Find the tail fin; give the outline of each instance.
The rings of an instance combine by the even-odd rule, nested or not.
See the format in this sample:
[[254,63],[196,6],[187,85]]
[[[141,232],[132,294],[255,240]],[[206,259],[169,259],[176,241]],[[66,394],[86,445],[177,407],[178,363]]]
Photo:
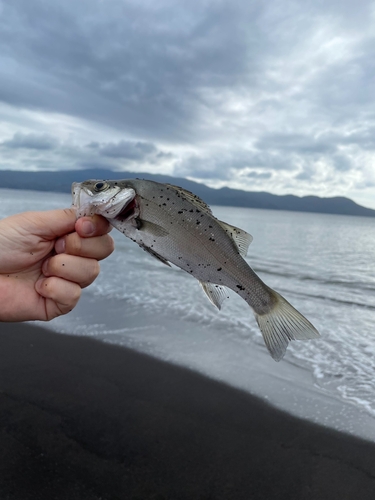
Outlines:
[[256,319],[261,331],[266,345],[273,359],[277,361],[281,360],[285,353],[290,340],[302,340],[311,339],[319,337],[319,333],[312,324],[278,293],[272,290],[272,294],[274,299],[274,303],[272,308],[268,313],[262,314],[255,313]]

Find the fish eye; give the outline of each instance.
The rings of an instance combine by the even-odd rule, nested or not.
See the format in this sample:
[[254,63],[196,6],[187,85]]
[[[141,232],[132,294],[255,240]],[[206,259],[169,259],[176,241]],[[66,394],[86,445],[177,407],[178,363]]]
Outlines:
[[94,189],[96,192],[100,192],[105,190],[108,189],[109,185],[107,182],[97,182],[94,187]]

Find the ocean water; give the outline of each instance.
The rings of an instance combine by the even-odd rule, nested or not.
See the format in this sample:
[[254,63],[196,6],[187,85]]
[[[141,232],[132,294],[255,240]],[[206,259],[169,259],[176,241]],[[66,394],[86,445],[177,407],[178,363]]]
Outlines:
[[[292,342],[283,361],[276,363],[269,357],[251,310],[244,301],[232,292],[220,312],[208,302],[195,279],[175,267],[169,268],[150,256],[117,231],[112,231],[116,244],[116,252],[102,263],[100,278],[85,292],[88,303],[96,304],[88,314],[86,309],[56,320],[50,325],[58,331],[94,336],[103,340],[128,346],[176,363],[180,363],[250,391],[271,375],[273,379],[295,377],[287,371],[286,366],[297,367],[305,380],[301,393],[310,386],[328,399],[344,402],[375,419],[375,219],[345,216],[261,210],[227,207],[212,207],[215,216],[244,229],[254,236],[246,260],[265,282],[283,295],[316,326],[321,335],[316,341]],[[71,201],[68,195],[27,191],[0,190],[0,217],[26,210],[41,210],[69,206]],[[157,329],[149,329],[143,317],[164,318]],[[181,327],[171,331],[164,326],[168,318],[181,322]],[[269,400],[281,398],[277,390],[270,390]],[[306,417],[309,408],[295,412]],[[131,314],[135,314],[129,327],[126,323]],[[190,325],[188,336],[182,323]],[[351,432],[349,425],[344,430]]]

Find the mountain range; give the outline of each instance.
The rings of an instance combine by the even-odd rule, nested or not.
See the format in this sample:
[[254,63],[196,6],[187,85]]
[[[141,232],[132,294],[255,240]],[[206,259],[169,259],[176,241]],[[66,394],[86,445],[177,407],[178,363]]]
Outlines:
[[7,170],[0,171],[1,188],[26,189],[42,191],[63,192],[69,193],[72,182],[78,182],[89,179],[112,179],[141,178],[177,185],[189,190],[200,197],[210,205],[219,205],[254,208],[336,214],[375,217],[375,210],[364,207],[345,197],[338,197],[324,198],[316,196],[308,196],[300,197],[293,195],[276,195],[265,192],[253,192],[234,189],[226,187],[218,189],[211,188],[203,184],[186,179],[157,174],[126,172],[119,172],[103,169],[84,169],[86,170],[54,171],[41,171],[31,172]]

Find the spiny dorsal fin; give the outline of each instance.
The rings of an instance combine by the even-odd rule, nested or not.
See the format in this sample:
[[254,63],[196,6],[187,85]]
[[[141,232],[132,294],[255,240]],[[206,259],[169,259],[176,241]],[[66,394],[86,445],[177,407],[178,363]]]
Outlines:
[[228,294],[225,287],[218,285],[206,282],[200,281],[201,286],[212,304],[216,306],[220,311],[223,301],[228,298]]
[[196,195],[189,191],[183,188],[169,184],[167,184],[168,187],[173,189],[176,191],[187,200],[192,203],[194,204],[202,210],[212,216],[212,212],[211,209],[207,203],[206,203],[200,198]]
[[242,257],[246,256],[249,246],[254,238],[250,234],[241,229],[224,222],[218,220],[218,222],[233,240],[237,247]]
[[[243,257],[247,255],[248,248],[254,238],[248,233],[241,229],[219,220],[215,218],[227,233],[233,240],[237,247],[240,253]],[[206,213],[213,217],[214,217],[210,208],[209,205],[196,195],[189,191],[183,188],[169,184],[167,184],[168,187],[173,189],[176,191],[187,200],[192,203]]]

